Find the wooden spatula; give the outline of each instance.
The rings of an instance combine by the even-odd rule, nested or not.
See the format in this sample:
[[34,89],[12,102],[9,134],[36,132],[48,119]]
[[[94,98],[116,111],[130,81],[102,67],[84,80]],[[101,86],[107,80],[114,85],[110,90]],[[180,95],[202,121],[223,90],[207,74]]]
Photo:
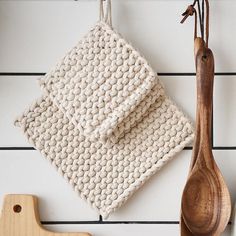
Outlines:
[[1,216],[0,219],[0,236],[92,236],[88,233],[59,233],[51,232],[43,228],[40,222],[38,210],[37,197],[30,195],[6,195],[5,198]]

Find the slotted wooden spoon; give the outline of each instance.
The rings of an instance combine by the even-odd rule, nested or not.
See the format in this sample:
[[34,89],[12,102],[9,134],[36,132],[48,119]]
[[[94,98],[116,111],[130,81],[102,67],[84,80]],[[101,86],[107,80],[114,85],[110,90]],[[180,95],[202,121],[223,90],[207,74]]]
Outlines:
[[196,58],[197,76],[197,117],[199,120],[199,134],[198,146],[195,152],[196,157],[192,161],[193,168],[191,172],[183,192],[182,201],[182,216],[187,227],[194,235],[220,235],[225,229],[229,221],[231,210],[231,205],[230,196],[228,190],[221,173],[214,160],[212,152],[211,135],[212,99],[213,100],[214,68],[214,59],[212,51],[208,48],[204,46],[198,50]]

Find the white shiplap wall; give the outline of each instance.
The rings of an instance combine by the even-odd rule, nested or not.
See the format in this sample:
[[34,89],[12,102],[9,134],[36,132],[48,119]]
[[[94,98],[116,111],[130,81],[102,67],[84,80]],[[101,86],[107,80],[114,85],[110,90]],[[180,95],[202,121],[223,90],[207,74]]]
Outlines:
[[[99,236],[116,236],[121,235],[128,236],[159,235],[172,236],[179,235],[179,227],[178,223],[181,194],[185,183],[192,150],[185,150],[155,176],[139,191],[132,198],[127,204],[115,213],[106,221],[99,221],[99,216],[84,202],[75,194],[71,188],[41,156],[38,152],[32,149],[19,129],[13,127],[13,120],[36,98],[40,96],[41,92],[37,83],[38,73],[44,73],[50,69],[60,57],[78,41],[97,19],[97,4],[96,0],[62,1],[43,1],[0,1],[0,177],[0,206],[5,193],[31,193],[40,196],[40,212],[42,221],[46,223],[45,227],[59,231],[87,231]],[[192,28],[193,24],[192,19],[182,26],[179,22],[181,13],[191,1],[183,0],[113,0],[113,20],[115,28],[138,48],[151,63],[157,72],[164,73],[160,77],[169,93],[190,117],[194,120],[195,106],[195,80],[194,76],[183,74],[194,72]],[[236,5],[236,0],[211,0],[211,33],[210,44],[215,54],[217,75],[215,81],[214,119],[214,154],[229,186],[234,201],[236,197],[236,121],[236,47],[235,43],[236,33],[235,29],[236,21],[235,15]],[[230,236],[230,227],[228,227],[225,236]]]

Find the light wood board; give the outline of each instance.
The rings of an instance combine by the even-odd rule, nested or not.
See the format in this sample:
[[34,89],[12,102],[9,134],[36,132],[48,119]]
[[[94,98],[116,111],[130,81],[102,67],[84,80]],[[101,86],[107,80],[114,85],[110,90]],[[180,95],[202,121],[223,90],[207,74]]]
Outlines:
[[30,195],[6,195],[0,220],[0,235],[3,236],[91,236],[87,233],[58,233],[49,231],[43,228],[40,222],[39,217],[38,210],[37,197]]

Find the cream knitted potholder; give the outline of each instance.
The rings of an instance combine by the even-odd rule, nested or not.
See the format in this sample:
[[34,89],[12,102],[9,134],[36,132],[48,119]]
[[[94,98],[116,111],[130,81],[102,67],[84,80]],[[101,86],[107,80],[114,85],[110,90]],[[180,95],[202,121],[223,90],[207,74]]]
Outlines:
[[183,114],[173,103],[170,99],[164,96],[151,106],[148,113],[141,122],[115,144],[111,147],[99,141],[93,142],[80,133],[80,132],[58,107],[52,103],[49,97],[45,96],[37,101],[16,121],[16,125],[21,127],[32,145],[42,153],[44,157],[50,161],[73,187],[75,191],[105,218],[119,207],[140,187],[145,183],[148,178],[154,174],[176,154],[182,150],[193,138],[193,132],[192,127],[187,118]]
[[84,135],[88,135],[105,140],[110,136],[119,123],[121,123],[140,103],[150,91],[153,86],[157,83],[156,74],[149,65],[147,61],[128,43],[117,33],[112,29],[111,20],[110,1],[107,1],[107,9],[105,15],[103,9],[103,1],[100,0],[101,8],[100,20],[78,44],[58,63],[56,67],[45,76],[41,81],[42,88],[47,91],[54,104],[58,106],[74,124]]
[[107,4],[107,10],[104,17],[102,0],[100,0],[101,10],[101,20],[77,46],[69,52],[57,66],[40,81],[41,85],[46,92],[42,97],[35,102],[16,121],[16,125],[21,127],[31,144],[41,152],[43,156],[49,160],[68,181],[79,194],[85,200],[105,218],[123,204],[148,178],[154,174],[177,153],[193,140],[193,129],[191,123],[173,102],[166,95],[163,87],[154,72],[143,57],[111,28],[110,7],[110,1],[106,0]]

